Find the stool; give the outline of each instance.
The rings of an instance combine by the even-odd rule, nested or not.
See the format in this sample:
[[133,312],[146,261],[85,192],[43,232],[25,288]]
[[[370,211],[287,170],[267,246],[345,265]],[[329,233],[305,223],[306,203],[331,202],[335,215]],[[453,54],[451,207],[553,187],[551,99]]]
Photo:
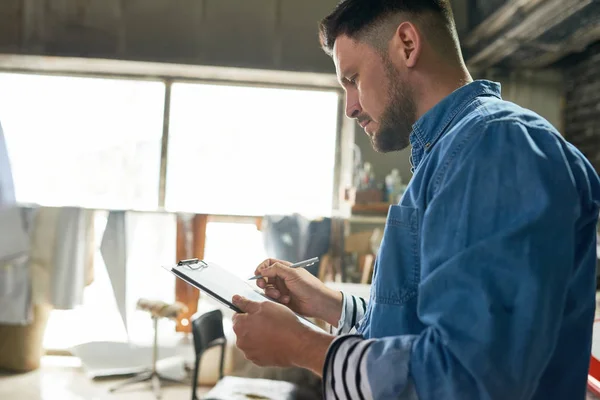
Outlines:
[[110,389],[110,393],[130,385],[138,383],[150,381],[151,382],[154,395],[157,399],[161,399],[161,382],[186,384],[187,382],[170,378],[160,374],[156,367],[158,359],[158,319],[163,318],[176,319],[182,313],[187,312],[187,307],[181,303],[170,304],[163,302],[144,299],[140,299],[137,304],[137,309],[150,312],[153,323],[154,333],[152,357],[152,366],[147,370],[137,373],[131,378]]

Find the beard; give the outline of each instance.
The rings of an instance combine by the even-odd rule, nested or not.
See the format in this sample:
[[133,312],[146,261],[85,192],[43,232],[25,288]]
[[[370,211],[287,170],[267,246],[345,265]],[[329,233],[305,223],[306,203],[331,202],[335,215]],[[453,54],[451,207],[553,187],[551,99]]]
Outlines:
[[410,135],[412,131],[412,126],[416,121],[416,106],[413,93],[411,87],[405,83],[401,75],[395,68],[389,59],[383,59],[388,79],[390,83],[388,93],[389,103],[381,117],[379,130],[371,136],[371,142],[374,149],[378,152],[385,153],[402,150],[406,148],[410,145]]

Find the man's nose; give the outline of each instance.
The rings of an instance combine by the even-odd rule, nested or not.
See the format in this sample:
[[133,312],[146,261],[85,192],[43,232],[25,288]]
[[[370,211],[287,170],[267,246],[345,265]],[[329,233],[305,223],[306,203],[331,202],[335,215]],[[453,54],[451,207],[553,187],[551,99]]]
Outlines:
[[357,96],[346,96],[346,114],[348,118],[357,118],[361,111],[361,108],[360,103]]

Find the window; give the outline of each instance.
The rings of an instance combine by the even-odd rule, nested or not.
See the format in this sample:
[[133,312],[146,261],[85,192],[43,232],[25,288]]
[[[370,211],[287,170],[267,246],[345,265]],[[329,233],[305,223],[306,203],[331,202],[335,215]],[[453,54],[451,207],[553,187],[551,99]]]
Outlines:
[[253,215],[301,213],[312,216],[329,216],[332,212],[335,152],[338,112],[338,92],[180,83],[172,85],[166,202],[166,209],[210,214]]
[[156,209],[158,202],[159,173],[165,84],[161,82],[0,73],[0,120],[3,125],[14,176],[16,195],[18,202],[55,206],[74,206],[131,209]]
[[253,275],[255,268],[268,257],[264,247],[262,234],[253,223],[239,223],[209,222],[207,226],[205,250],[205,259],[212,261],[227,269],[242,279],[246,279]]
[[[151,322],[146,313],[134,311],[137,299],[144,297],[171,302],[175,296],[175,279],[159,267],[176,260],[176,220],[174,214],[143,215],[158,208],[163,118],[166,85],[163,81],[10,73],[0,73],[0,116],[11,162],[18,202],[46,206],[72,206],[96,209],[95,232],[95,281],[84,290],[83,305],[73,310],[52,311],[44,340],[44,348],[63,349],[88,341],[133,341],[138,343],[151,341]],[[175,82],[171,86],[166,197],[166,210],[174,212],[238,215],[256,215],[301,213],[307,216],[331,216],[333,203],[339,95],[335,90],[305,90]],[[244,279],[252,275],[255,267],[267,257],[261,233],[253,223],[208,222],[205,258],[220,264]],[[128,332],[123,324],[107,268],[99,248],[106,223],[107,211],[112,209],[141,211],[128,220],[135,229],[128,233],[127,293],[126,297]]]

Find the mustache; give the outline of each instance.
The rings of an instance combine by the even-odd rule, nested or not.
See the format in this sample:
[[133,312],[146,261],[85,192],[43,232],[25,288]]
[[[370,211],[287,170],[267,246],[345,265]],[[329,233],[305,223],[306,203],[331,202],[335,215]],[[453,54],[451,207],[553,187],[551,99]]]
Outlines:
[[361,123],[371,120],[371,118],[369,116],[365,115],[364,116],[360,116],[356,118],[356,119],[359,124],[363,124]]

